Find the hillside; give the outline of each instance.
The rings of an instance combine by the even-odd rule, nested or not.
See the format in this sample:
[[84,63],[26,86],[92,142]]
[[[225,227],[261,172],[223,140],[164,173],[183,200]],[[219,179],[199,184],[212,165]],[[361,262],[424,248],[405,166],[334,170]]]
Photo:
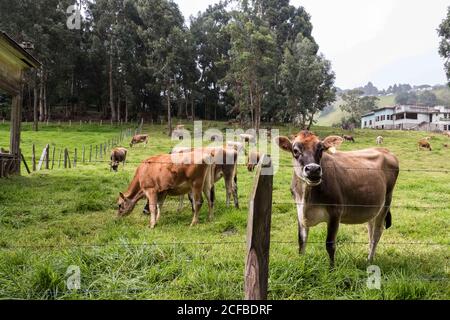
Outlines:
[[[345,113],[340,110],[339,106],[343,103],[342,98],[338,97],[337,101],[332,105],[331,110],[327,110],[323,113],[321,115],[318,119],[317,125],[324,126],[331,126],[336,123],[338,123]],[[450,105],[450,88],[446,87],[446,88],[437,89],[432,91],[438,97],[439,101],[443,101],[445,105]],[[385,96],[379,97],[378,107],[390,106],[395,104],[395,95],[391,95],[389,96]]]

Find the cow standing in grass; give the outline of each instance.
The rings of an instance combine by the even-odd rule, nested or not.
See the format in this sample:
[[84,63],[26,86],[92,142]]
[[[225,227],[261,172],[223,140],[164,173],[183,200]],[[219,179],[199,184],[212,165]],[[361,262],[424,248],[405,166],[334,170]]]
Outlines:
[[382,136],[378,136],[376,139],[376,144],[378,145],[382,145],[384,142],[384,138]]
[[130,147],[133,147],[135,144],[144,143],[145,147],[148,143],[149,135],[145,134],[143,135],[137,135],[133,136],[133,137],[130,143]]
[[278,137],[276,141],[280,148],[292,155],[293,173],[291,188],[292,194],[297,208],[299,233],[298,237],[300,254],[305,252],[309,228],[323,222],[327,223],[327,232],[326,247],[330,260],[331,267],[333,267],[336,247],[336,239],[340,223],[347,224],[357,224],[368,223],[369,244],[370,248],[368,257],[369,261],[373,260],[378,243],[385,227],[390,228],[392,219],[390,208],[394,189],[399,171],[399,163],[396,157],[385,148],[377,148],[348,152],[337,152],[336,148],[344,141],[341,137],[335,136],[328,137],[322,141],[315,135],[308,131],[303,131],[292,141],[285,137]]
[[120,163],[124,163],[123,164],[124,167],[125,165],[127,154],[127,149],[120,147],[116,147],[118,148],[114,148],[111,152],[111,156],[110,171],[112,170],[116,172],[118,171],[118,167]]
[[422,149],[426,149],[430,151],[432,151],[432,148],[430,143],[429,142],[430,138],[424,138],[420,140],[419,139],[418,146],[418,151],[420,151]]
[[[202,203],[202,191],[207,198],[209,210],[209,219],[212,219],[214,206],[214,186],[213,179],[214,161],[212,155],[198,151],[185,153],[169,154],[160,155],[149,158],[142,163],[138,168],[133,179],[125,193],[119,193],[118,208],[118,214],[121,218],[131,213],[139,200],[145,198],[148,200],[150,212],[151,212],[150,227],[154,228],[159,220],[162,206],[167,196],[178,196],[191,193],[193,198],[193,217],[191,227],[199,223],[199,214]],[[196,163],[197,158],[201,160],[200,163]]]
[[355,140],[353,136],[348,135],[344,135],[342,136],[345,141],[351,142],[355,143]]

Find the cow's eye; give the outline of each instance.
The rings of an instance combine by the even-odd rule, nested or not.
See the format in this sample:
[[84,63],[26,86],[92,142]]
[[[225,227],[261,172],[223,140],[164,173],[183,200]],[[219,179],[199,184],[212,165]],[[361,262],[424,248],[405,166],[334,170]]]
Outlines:
[[300,157],[302,153],[301,152],[298,148],[294,148],[293,150],[293,154],[295,158],[296,158]]

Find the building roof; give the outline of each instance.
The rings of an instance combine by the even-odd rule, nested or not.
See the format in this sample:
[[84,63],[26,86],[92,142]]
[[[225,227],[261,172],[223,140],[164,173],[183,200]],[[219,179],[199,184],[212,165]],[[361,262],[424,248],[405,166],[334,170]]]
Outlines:
[[23,68],[39,68],[42,64],[28,52],[24,49],[14,40],[8,35],[4,32],[0,30],[0,50],[7,51],[8,56],[12,56],[24,64]]

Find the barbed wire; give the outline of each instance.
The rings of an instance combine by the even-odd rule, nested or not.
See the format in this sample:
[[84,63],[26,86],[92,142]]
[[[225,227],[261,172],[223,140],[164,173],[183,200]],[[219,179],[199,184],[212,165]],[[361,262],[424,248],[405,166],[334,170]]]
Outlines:
[[[224,241],[198,242],[181,241],[177,242],[169,242],[147,243],[119,243],[89,244],[90,243],[82,244],[77,243],[64,245],[11,245],[3,244],[0,248],[0,250],[32,249],[56,249],[79,248],[97,248],[120,247],[132,247],[136,248],[141,247],[167,247],[174,246],[172,247],[181,246],[211,246],[246,245],[247,241]],[[450,245],[450,243],[424,242],[384,242],[380,241],[377,245],[400,246],[409,246],[413,245],[445,247]],[[369,241],[336,241],[335,245],[368,245]],[[299,242],[293,241],[270,240],[270,244],[297,245]],[[318,245],[322,245],[326,244],[326,241],[308,241],[307,244]]]

